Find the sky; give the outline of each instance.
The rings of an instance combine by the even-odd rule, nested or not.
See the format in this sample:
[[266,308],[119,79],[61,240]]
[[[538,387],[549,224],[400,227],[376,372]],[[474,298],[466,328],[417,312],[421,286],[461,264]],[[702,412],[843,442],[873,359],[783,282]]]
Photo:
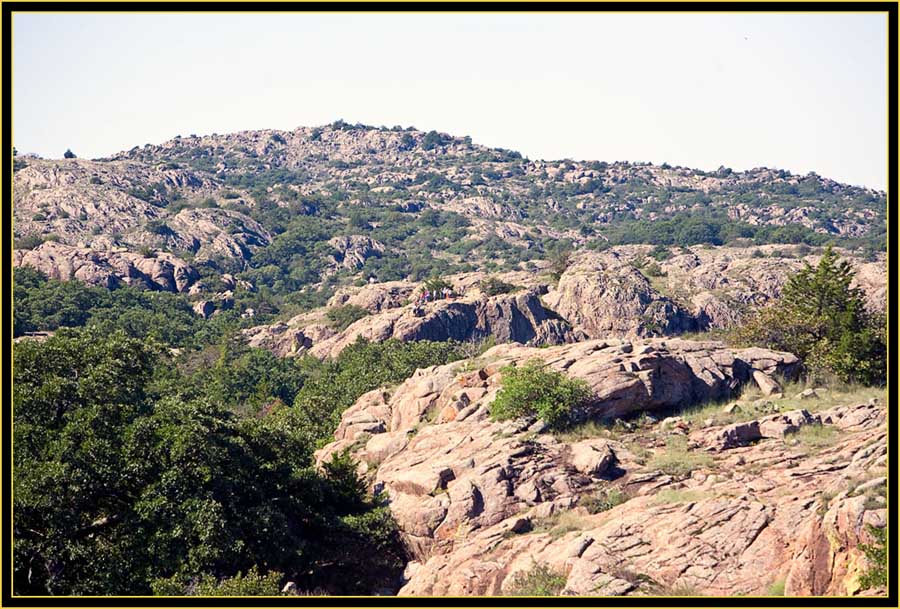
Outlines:
[[887,178],[886,15],[874,14],[559,13],[529,14],[317,13],[239,14],[48,14],[15,12],[13,23],[13,133],[16,149],[58,159],[68,147],[82,158],[95,158],[181,135],[323,125],[341,119],[351,123],[410,127],[472,137],[474,143],[519,151],[528,158],[653,162],[712,170],[722,165],[738,170],[764,166],[805,174],[811,171],[850,184],[885,189]]

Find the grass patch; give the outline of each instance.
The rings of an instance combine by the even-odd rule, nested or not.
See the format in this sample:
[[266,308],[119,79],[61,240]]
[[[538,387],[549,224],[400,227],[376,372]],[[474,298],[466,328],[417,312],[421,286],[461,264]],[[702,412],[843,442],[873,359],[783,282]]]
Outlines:
[[604,437],[608,438],[615,435],[616,425],[608,423],[598,422],[592,420],[572,426],[564,430],[555,432],[554,437],[562,442],[568,443],[572,443],[587,439],[599,437]]
[[667,489],[659,492],[655,497],[655,504],[660,505],[695,502],[715,496],[712,493],[694,490],[677,490]]
[[589,527],[592,524],[590,520],[580,514],[570,511],[559,511],[548,517],[534,520],[531,529],[527,532],[534,533],[546,533],[552,538],[557,539],[571,532],[582,530]]
[[[740,395],[735,398],[722,401],[709,402],[686,408],[678,413],[688,424],[699,424],[711,419],[714,425],[724,425],[756,419],[777,412],[805,409],[812,413],[837,406],[866,403],[872,398],[877,398],[883,402],[885,398],[885,392],[883,388],[844,384],[835,382],[828,386],[820,399],[808,399],[802,400],[794,397],[808,387],[802,383],[788,382],[781,382],[784,397],[774,399],[763,396],[756,385],[751,382],[745,385]],[[736,402],[741,408],[733,413],[723,413],[725,406]],[[764,407],[754,404],[758,400],[767,402],[772,406]]]
[[809,453],[816,453],[834,444],[840,435],[839,430],[832,426],[819,424],[811,424],[800,427],[798,431],[786,435],[784,441],[786,445],[797,448]]
[[669,586],[657,586],[652,589],[652,594],[658,596],[684,596],[688,597],[705,596],[693,586],[685,584],[677,584]]
[[670,475],[680,477],[688,477],[695,469],[710,468],[714,462],[711,456],[702,453],[689,451],[686,438],[677,435],[668,439],[665,449],[660,449],[647,461],[647,467],[653,470],[658,470]]
[[767,592],[767,596],[785,596],[785,591],[786,579],[779,579],[774,582],[768,587]]
[[629,496],[618,488],[608,488],[589,495],[582,495],[579,499],[577,505],[586,509],[591,514],[595,514],[607,511],[629,500]]
[[509,596],[559,596],[566,584],[567,578],[564,573],[554,570],[547,566],[535,564],[530,570],[516,574],[508,592]]

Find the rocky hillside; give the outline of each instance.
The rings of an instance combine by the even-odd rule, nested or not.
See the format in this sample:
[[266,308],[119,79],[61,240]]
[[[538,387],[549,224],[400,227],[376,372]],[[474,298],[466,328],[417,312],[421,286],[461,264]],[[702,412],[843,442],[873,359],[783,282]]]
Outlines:
[[[470,139],[412,129],[367,127],[339,122],[323,127],[178,137],[161,144],[138,147],[108,159],[17,160],[14,183],[16,264],[36,266],[56,277],[74,277],[103,286],[119,282],[177,291],[216,292],[220,275],[230,273],[277,298],[305,290],[326,300],[334,288],[373,276],[380,282],[422,279],[435,273],[524,270],[562,249],[601,250],[614,245],[640,243],[669,246],[837,243],[872,259],[884,246],[885,194],[845,185],[811,174],[804,177],[765,168],[738,173],[725,168],[712,172],[662,165],[576,161],[532,161],[513,152],[476,145]],[[165,266],[149,276],[134,265],[136,257],[161,260],[141,263],[142,268]],[[172,267],[184,280],[171,281]]]
[[[413,301],[422,288],[420,283],[405,281],[368,284],[341,288],[324,307],[285,320],[243,330],[251,345],[268,349],[283,357],[310,353],[318,357],[333,357],[360,337],[372,341],[391,339],[477,341],[491,337],[497,342],[515,342],[536,345],[553,345],[591,338],[668,335],[733,327],[755,310],[778,298],[784,282],[806,262],[814,266],[820,257],[815,254],[793,256],[792,247],[776,257],[752,255],[747,249],[692,247],[660,262],[650,257],[651,246],[618,246],[601,253],[576,254],[557,281],[545,273],[512,272],[495,274],[467,273],[446,276],[458,297],[426,303],[417,311]],[[871,310],[883,313],[886,300],[886,270],[883,261],[868,263],[854,258],[857,285],[863,289]],[[325,315],[332,309],[351,306],[369,313],[339,332],[331,327]],[[485,283],[489,278],[507,285],[509,293],[485,295]],[[775,246],[765,246],[756,251],[773,253]]]
[[[522,593],[523,576],[544,575],[542,594],[595,595],[681,594],[686,595],[850,595],[862,592],[860,578],[867,565],[859,544],[873,542],[866,526],[885,524],[886,410],[876,398],[861,404],[821,390],[786,396],[777,379],[790,379],[798,366],[794,356],[760,349],[730,350],[719,344],[677,340],[636,342],[597,340],[544,349],[505,345],[489,350],[477,359],[421,370],[394,390],[372,390],[344,413],[333,443],[316,453],[320,463],[347,448],[356,456],[372,490],[385,492],[410,554],[400,595],[492,595]],[[540,420],[491,421],[489,409],[501,384],[503,365],[523,363],[535,357],[572,377],[585,379],[594,393],[591,418],[642,414],[642,418],[607,426],[590,423],[565,433],[551,433]],[[691,410],[690,406],[725,399],[743,386],[742,400]]]

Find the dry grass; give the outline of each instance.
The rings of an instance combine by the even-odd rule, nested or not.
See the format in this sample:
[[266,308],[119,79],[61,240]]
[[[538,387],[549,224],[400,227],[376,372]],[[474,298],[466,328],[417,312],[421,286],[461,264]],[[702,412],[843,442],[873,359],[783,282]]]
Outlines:
[[583,515],[572,511],[559,511],[546,518],[538,519],[532,522],[531,533],[547,533],[551,537],[555,539],[561,537],[570,532],[583,530],[592,526],[592,521]]
[[658,470],[670,475],[678,477],[688,477],[695,469],[707,468],[711,467],[715,461],[709,455],[687,449],[687,439],[678,435],[668,439],[665,447],[656,451],[647,463],[647,467],[652,470]]
[[798,449],[807,454],[813,454],[833,445],[840,437],[840,430],[832,426],[819,424],[803,425],[797,432],[787,434],[784,439],[785,444]]
[[686,489],[680,490],[665,489],[656,494],[654,501],[657,505],[661,505],[681,503],[690,503],[714,497],[715,495],[707,491],[691,490]]
[[[772,413],[803,409],[812,413],[836,406],[858,404],[867,402],[872,398],[885,399],[885,389],[855,385],[835,384],[822,393],[819,399],[800,399],[795,396],[808,387],[799,383],[782,383],[784,397],[777,399],[765,398],[754,383],[748,383],[737,398],[718,402],[711,402],[687,408],[678,414],[689,424],[701,424],[710,419],[714,425],[723,425],[752,420]],[[724,407],[737,402],[739,409],[732,413],[724,413]],[[771,406],[763,406],[762,401],[768,402]],[[761,404],[753,404],[759,400]]]

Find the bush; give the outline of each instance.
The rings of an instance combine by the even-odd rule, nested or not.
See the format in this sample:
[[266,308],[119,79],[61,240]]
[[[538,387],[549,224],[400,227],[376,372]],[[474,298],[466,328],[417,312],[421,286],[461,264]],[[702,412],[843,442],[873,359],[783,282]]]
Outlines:
[[513,292],[517,290],[517,287],[509,283],[503,281],[495,277],[490,277],[481,281],[479,285],[482,292],[487,296],[494,296]]
[[239,573],[232,577],[228,577],[218,580],[210,574],[205,574],[196,580],[185,583],[178,575],[167,579],[156,579],[152,584],[153,593],[157,596],[277,596],[281,594],[280,582],[284,575],[279,572],[274,571],[264,575],[260,574],[255,565],[245,574]]
[[332,328],[339,332],[344,330],[352,324],[360,319],[369,315],[369,311],[359,306],[353,305],[346,305],[330,308],[326,313],[326,317],[329,321]]
[[146,223],[145,227],[147,231],[154,234],[163,236],[168,235],[173,233],[172,229],[162,220],[151,220]]
[[44,240],[40,235],[32,234],[14,240],[14,248],[22,250],[29,250],[34,249],[42,244]]
[[887,574],[886,570],[887,562],[887,550],[886,546],[887,528],[877,528],[870,524],[866,528],[875,540],[873,544],[860,544],[860,549],[864,554],[869,564],[868,568],[860,580],[860,584],[863,589],[867,589],[887,586]]
[[507,366],[502,369],[502,386],[490,408],[492,417],[497,420],[503,420],[524,416],[537,416],[543,420],[552,428],[565,428],[580,418],[578,410],[593,396],[586,382],[580,379],[569,379],[563,374],[553,370],[540,360],[529,360],[523,367]]
[[587,509],[590,514],[595,514],[609,510],[627,501],[629,497],[618,488],[607,488],[594,494],[581,496],[578,501],[578,505]]
[[862,291],[858,288],[851,288],[853,269],[847,261],[838,262],[838,257],[829,246],[815,269],[808,264],[788,281],[779,302],[763,311],[733,333],[735,342],[792,352],[803,360],[811,380],[823,380],[831,375],[846,383],[860,383],[868,385],[881,385],[886,379],[886,354],[884,317],[870,314],[866,309]]
[[65,159],[72,159],[76,158],[76,155],[69,149],[67,149],[63,155]]
[[652,261],[642,267],[641,269],[645,276],[650,278],[659,277],[665,277],[666,274],[657,263]]
[[514,577],[512,585],[509,590],[509,595],[514,596],[558,596],[565,586],[567,581],[566,574],[554,570],[545,565],[535,565],[528,571],[519,573]]

